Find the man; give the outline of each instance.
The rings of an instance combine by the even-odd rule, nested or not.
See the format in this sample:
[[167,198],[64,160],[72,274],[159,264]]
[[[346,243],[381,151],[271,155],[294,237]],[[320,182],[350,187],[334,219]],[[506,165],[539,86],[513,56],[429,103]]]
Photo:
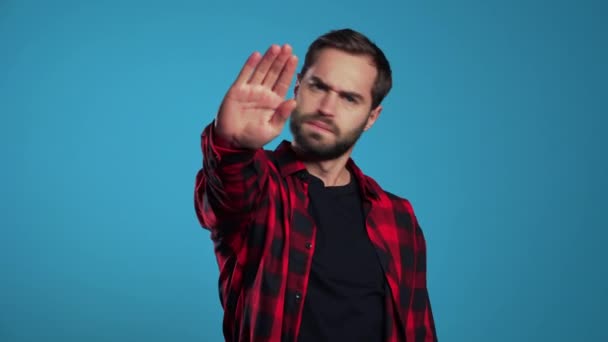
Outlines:
[[[298,64],[290,46],[271,46],[263,56],[256,52],[251,55],[225,97],[214,121],[202,133],[203,167],[197,175],[195,193],[196,211],[202,226],[210,230],[220,270],[220,298],[224,311],[223,331],[226,341],[437,341],[426,281],[426,249],[424,237],[409,202],[383,190],[374,180],[363,174],[350,157],[355,143],[363,132],[372,127],[382,111],[381,101],[389,91],[392,83],[390,66],[382,51],[366,37],[355,31],[347,29],[327,33],[311,44],[295,86],[295,99],[284,99]],[[293,143],[283,141],[275,151],[265,151],[263,146],[279,135],[289,116]]]

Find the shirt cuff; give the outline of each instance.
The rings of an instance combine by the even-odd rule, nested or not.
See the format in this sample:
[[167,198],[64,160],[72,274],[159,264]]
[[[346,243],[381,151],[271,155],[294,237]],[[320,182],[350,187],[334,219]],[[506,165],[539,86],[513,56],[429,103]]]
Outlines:
[[201,137],[202,141],[201,142],[204,156],[214,161],[213,164],[218,164],[223,161],[229,164],[234,163],[242,162],[254,156],[257,150],[242,148],[236,148],[228,146],[228,142],[222,139],[215,133],[214,122],[211,122],[203,131]]

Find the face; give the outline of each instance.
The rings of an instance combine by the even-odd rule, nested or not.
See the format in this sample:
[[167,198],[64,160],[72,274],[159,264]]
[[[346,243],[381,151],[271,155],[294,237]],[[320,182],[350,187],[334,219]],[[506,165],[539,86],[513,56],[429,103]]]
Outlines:
[[371,109],[372,99],[371,92],[377,74],[377,70],[369,56],[352,55],[329,47],[320,51],[314,64],[310,66],[305,75],[298,75],[295,91],[297,106],[291,116],[290,128],[294,137],[294,147],[312,159],[321,160],[327,160],[334,159],[351,152],[354,145],[364,131],[370,128],[376,120],[381,110],[381,106]]

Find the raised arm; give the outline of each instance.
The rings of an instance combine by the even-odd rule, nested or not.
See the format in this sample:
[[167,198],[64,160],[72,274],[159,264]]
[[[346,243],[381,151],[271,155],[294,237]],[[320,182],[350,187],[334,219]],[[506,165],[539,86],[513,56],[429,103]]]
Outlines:
[[272,45],[263,56],[256,52],[250,56],[224,98],[214,122],[205,128],[202,137],[203,166],[197,175],[195,189],[195,206],[197,215],[203,227],[210,229],[216,238],[224,238],[244,228],[262,192],[267,175],[267,166],[262,147],[280,134],[284,125],[295,105],[294,99],[286,100],[285,97],[294,75],[297,61],[289,45],[282,46]]

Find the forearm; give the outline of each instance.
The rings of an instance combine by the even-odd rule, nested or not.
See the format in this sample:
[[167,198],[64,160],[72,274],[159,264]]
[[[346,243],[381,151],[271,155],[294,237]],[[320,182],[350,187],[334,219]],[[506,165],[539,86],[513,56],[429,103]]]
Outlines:
[[260,159],[263,155],[262,150],[235,149],[221,145],[221,139],[214,135],[213,123],[205,128],[201,137],[201,145],[203,156],[203,166],[197,175],[195,189],[195,206],[198,218],[204,227],[213,230],[238,229],[242,222],[246,222],[255,205],[259,191],[255,191],[264,173],[262,169],[265,165]]

